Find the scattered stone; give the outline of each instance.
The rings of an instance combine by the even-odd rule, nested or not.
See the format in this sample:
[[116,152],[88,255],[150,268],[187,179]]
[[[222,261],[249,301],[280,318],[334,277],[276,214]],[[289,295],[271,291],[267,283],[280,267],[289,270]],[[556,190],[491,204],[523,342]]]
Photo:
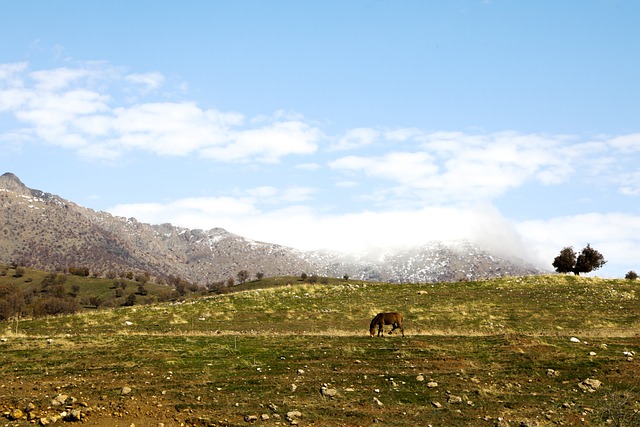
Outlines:
[[302,369],[298,369],[297,372],[298,375],[304,375],[305,373],[306,372]]
[[602,384],[599,380],[589,378],[578,384],[580,385],[578,386],[583,390],[589,392],[594,392],[598,390]]
[[17,420],[21,419],[24,415],[23,411],[17,408],[12,410],[11,411],[8,416],[9,419],[12,420]]
[[297,385],[292,383],[290,387],[292,392],[295,392],[297,388]]
[[425,380],[424,376],[422,375],[418,375],[417,377],[416,375],[416,380],[420,382]]
[[595,356],[598,354],[595,352],[591,351],[589,354],[589,356]]
[[264,414],[261,414],[260,418],[262,421],[266,421],[270,419],[270,415],[266,413],[262,413]]
[[321,394],[325,397],[333,398],[338,394],[338,390],[333,388],[323,387],[321,389]]
[[438,387],[438,383],[434,381],[431,381],[426,384],[426,386],[429,388],[434,388]]
[[81,410],[77,409],[73,409],[64,417],[65,421],[80,421],[82,417],[82,413]]
[[458,396],[453,395],[449,395],[448,398],[448,403],[453,404],[457,404],[462,403],[462,398]]
[[127,395],[131,393],[132,391],[131,387],[125,386],[123,387],[122,388],[120,394],[123,395]]
[[442,408],[442,404],[436,401],[434,401],[430,403],[434,406],[434,407],[438,409]]
[[298,411],[288,411],[286,415],[286,420],[293,424],[294,422],[297,424],[298,419],[302,417],[302,413]]
[[274,413],[278,411],[278,407],[275,404],[271,403],[267,406],[273,413],[274,411]]
[[373,399],[376,404],[381,407],[385,405],[376,397],[373,398]]
[[553,369],[547,369],[546,373],[548,377],[557,377],[559,376],[559,372]]
[[579,343],[581,342],[578,338],[574,337],[571,337],[570,340],[572,342]]
[[258,420],[258,416],[254,415],[246,415],[244,418],[245,422],[254,422]]
[[61,406],[66,404],[68,398],[70,398],[67,395],[59,394],[53,398],[51,402],[51,405],[54,406]]

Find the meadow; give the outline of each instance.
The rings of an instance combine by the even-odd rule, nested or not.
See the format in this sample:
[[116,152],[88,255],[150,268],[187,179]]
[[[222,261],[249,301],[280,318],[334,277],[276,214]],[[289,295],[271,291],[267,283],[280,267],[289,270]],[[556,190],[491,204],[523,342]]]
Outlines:
[[[242,291],[171,302],[104,309],[89,309],[70,315],[0,322],[0,407],[5,425],[14,426],[68,422],[72,409],[84,425],[109,426],[236,426],[259,425],[371,426],[463,426],[640,425],[640,284],[635,281],[552,275],[504,278],[475,282],[420,284],[386,284],[337,279],[315,284],[303,283],[297,278],[271,278],[245,284]],[[377,311],[399,311],[405,315],[405,339],[396,334],[370,338],[368,324]],[[58,407],[51,402],[60,394],[68,399]]]

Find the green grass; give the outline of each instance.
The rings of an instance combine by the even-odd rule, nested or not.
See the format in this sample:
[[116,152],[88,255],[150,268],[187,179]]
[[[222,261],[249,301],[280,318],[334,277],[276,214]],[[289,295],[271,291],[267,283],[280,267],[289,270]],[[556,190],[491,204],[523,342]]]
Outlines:
[[[61,392],[81,398],[94,409],[89,422],[130,416],[138,426],[183,422],[189,425],[246,425],[245,415],[270,414],[266,425],[289,424],[283,418],[288,411],[299,410],[303,415],[301,425],[446,425],[450,426],[495,425],[500,418],[514,426],[531,419],[542,425],[605,425],[606,409],[622,391],[634,396],[626,411],[638,409],[640,368],[640,304],[636,282],[556,276],[544,276],[457,283],[396,285],[337,280],[324,284],[304,284],[294,278],[278,278],[244,284],[245,291],[178,302],[81,312],[75,315],[5,322],[0,324],[0,376],[0,408],[6,409],[31,403],[46,409],[51,396]],[[369,338],[368,325],[375,312],[396,310],[405,314],[406,337]],[[600,379],[602,387],[591,394],[578,386],[588,378]],[[338,390],[334,398],[321,396],[322,386]],[[123,385],[134,388],[131,399],[119,395]],[[629,362],[623,351],[633,351],[638,355]],[[277,406],[278,421],[269,405]],[[570,342],[573,335],[583,342]]]

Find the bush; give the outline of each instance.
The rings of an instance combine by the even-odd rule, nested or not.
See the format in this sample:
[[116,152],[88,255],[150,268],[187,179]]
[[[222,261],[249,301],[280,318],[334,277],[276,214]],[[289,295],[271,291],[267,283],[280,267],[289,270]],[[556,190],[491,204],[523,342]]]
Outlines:
[[0,320],[7,320],[19,314],[25,304],[24,296],[18,287],[14,285],[0,285]]
[[630,271],[625,275],[625,279],[630,280],[637,280],[638,276],[638,274],[634,271]]
[[50,315],[69,314],[75,313],[80,309],[77,300],[68,298],[46,297],[35,300],[33,307],[33,317],[42,317]]

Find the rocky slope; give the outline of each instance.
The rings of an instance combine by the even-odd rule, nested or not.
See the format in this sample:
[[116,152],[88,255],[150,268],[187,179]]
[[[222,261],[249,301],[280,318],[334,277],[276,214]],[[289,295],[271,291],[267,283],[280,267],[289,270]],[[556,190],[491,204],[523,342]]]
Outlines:
[[521,261],[508,260],[491,254],[468,242],[430,243],[418,248],[388,251],[384,253],[347,256],[324,252],[305,252],[276,244],[253,241],[218,228],[207,230],[194,230],[173,226],[169,224],[153,225],[138,222],[133,218],[116,217],[104,212],[97,212],[46,192],[28,188],[14,174],[6,173],[0,176],[0,263],[14,262],[47,270],[66,269],[70,267],[87,267],[96,274],[127,271],[139,272],[146,271],[159,278],[179,277],[203,285],[236,276],[239,270],[247,270],[252,277],[259,272],[267,276],[314,274],[339,278],[348,273],[349,277],[394,282],[418,282],[451,281],[511,275],[540,274],[538,269]]

